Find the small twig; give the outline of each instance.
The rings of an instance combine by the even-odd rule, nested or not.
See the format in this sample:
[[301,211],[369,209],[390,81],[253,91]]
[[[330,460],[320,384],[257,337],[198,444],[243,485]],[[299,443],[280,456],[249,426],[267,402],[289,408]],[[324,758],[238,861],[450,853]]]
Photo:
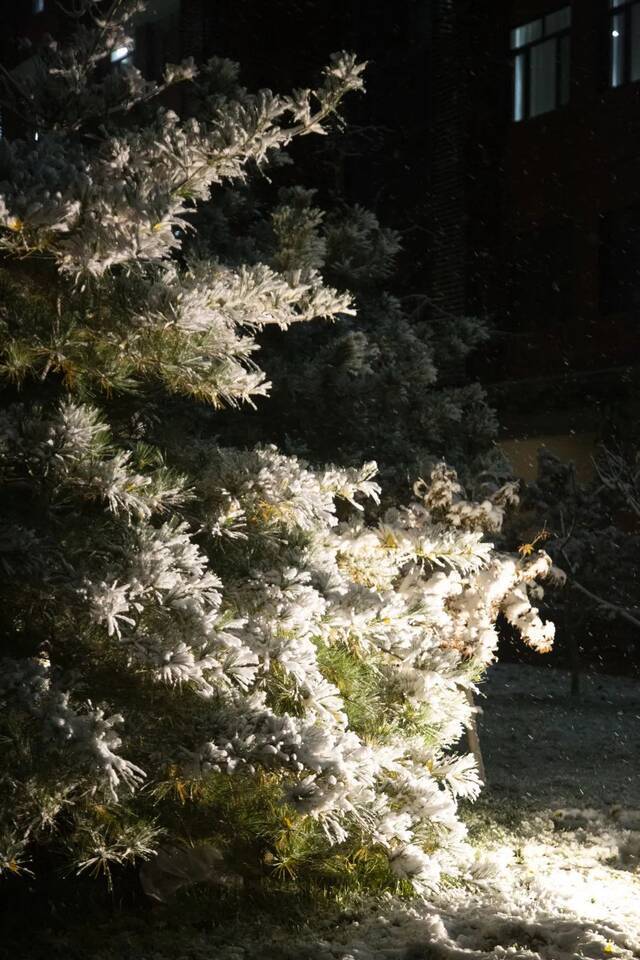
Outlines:
[[574,570],[573,567],[565,553],[565,548],[571,539],[576,525],[577,519],[576,515],[573,516],[568,533],[566,531],[566,527],[562,508],[560,508],[560,514],[561,528],[563,539],[558,549],[562,553],[564,560],[573,575]]
[[429,295],[421,293],[422,294],[410,294],[403,297],[402,300],[419,300],[423,302],[413,311],[412,316],[418,314],[422,306],[426,303],[433,309],[435,309],[439,314],[447,319],[458,321],[461,319],[461,315],[454,314],[442,307],[434,300]]
[[569,583],[571,586],[600,605],[615,612],[617,615],[631,623],[640,629],[640,620],[631,614],[626,608],[605,599],[597,595],[575,580],[574,576],[575,568],[569,559],[566,553],[565,548],[571,538],[576,521],[574,517],[570,531],[558,549],[571,576]]
[[571,580],[570,585],[599,604],[615,612],[617,615],[631,623],[640,629],[640,620],[635,617],[625,608],[604,599],[598,596],[590,591],[575,580]]

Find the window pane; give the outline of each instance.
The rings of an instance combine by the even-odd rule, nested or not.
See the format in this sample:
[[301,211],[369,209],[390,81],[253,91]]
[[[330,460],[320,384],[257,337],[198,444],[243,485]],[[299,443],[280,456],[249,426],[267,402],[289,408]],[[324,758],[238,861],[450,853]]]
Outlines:
[[630,79],[634,82],[640,79],[640,4],[635,4],[631,10],[631,75]]
[[536,116],[553,109],[556,104],[556,50],[557,42],[554,37],[531,48],[530,53],[530,74],[529,78],[530,86],[530,116]]
[[624,18],[622,14],[617,14],[611,18],[610,43],[610,85],[615,88],[623,83],[624,57]]
[[516,28],[511,31],[511,48],[515,49],[539,39],[542,37],[542,18]]
[[569,102],[570,94],[570,38],[567,34],[559,40],[559,69],[560,73],[559,84],[559,92],[560,104],[565,104]]
[[519,121],[523,119],[525,114],[524,107],[524,90],[525,68],[525,54],[521,53],[516,56],[514,61],[513,112],[513,117],[514,121]]
[[561,9],[545,17],[545,34],[551,34],[569,28],[571,24],[571,6],[566,6]]

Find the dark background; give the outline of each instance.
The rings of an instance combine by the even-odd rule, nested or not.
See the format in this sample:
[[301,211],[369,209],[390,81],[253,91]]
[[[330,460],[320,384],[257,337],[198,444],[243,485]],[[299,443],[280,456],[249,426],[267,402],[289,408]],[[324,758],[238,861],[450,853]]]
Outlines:
[[[610,86],[610,0],[575,0],[570,5],[568,101],[549,112],[514,123],[512,117],[513,71],[510,30],[564,6],[544,0],[495,0],[491,4],[457,0],[155,0],[137,28],[134,58],[146,74],[160,76],[163,63],[191,55],[199,62],[218,54],[240,62],[245,85],[283,90],[312,85],[331,52],[347,48],[368,61],[366,97],[350,98],[344,109],[345,131],[313,145],[295,144],[296,180],[319,189],[322,205],[341,200],[370,207],[384,224],[401,230],[404,250],[395,284],[397,292],[422,296],[421,319],[433,315],[452,324],[463,314],[485,318],[492,328],[492,339],[460,370],[447,372],[451,380],[479,379],[497,410],[503,448],[520,476],[536,478],[536,450],[542,443],[563,458],[575,460],[579,480],[589,478],[597,442],[623,439],[628,446],[637,443],[640,384],[638,341],[640,292],[640,81]],[[17,39],[64,32],[65,23],[54,1],[17,0],[0,5],[0,57],[11,68],[31,54]],[[11,117],[4,117],[5,132],[11,133]]]

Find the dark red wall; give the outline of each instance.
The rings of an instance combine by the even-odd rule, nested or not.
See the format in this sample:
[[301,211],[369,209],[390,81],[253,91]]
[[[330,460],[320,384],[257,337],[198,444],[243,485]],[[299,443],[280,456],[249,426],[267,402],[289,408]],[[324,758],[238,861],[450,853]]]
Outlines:
[[[580,370],[595,370],[637,362],[640,320],[635,311],[612,313],[601,308],[601,278],[604,217],[640,204],[640,83],[608,89],[608,21],[606,0],[578,0],[572,4],[570,103],[550,113],[515,124],[509,120],[509,95],[496,102],[496,113],[488,118],[487,150],[491,157],[491,169],[485,175],[478,164],[470,169],[469,210],[484,205],[495,210],[493,223],[476,225],[477,244],[470,224],[469,263],[469,300],[471,307],[492,317],[499,333],[485,359],[492,379],[530,377]],[[494,77],[509,91],[508,29],[561,5],[530,1],[503,5],[500,16],[485,18],[485,35],[493,36],[494,51],[487,36],[480,55],[492,60]],[[497,47],[502,44],[502,63]]]

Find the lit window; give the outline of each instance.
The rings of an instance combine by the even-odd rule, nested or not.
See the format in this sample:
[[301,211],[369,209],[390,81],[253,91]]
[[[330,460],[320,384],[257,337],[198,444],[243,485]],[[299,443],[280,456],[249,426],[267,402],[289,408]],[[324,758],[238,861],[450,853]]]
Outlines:
[[38,14],[44,12],[45,4],[45,0],[33,0],[32,9],[33,14]]
[[611,87],[617,87],[623,84],[640,80],[640,3],[635,0],[609,0],[610,11],[609,22],[609,83]]
[[548,112],[569,101],[570,40],[571,6],[565,6],[553,12],[511,30],[510,43],[513,59],[513,101],[512,116],[516,122]]
[[110,56],[111,63],[127,64],[131,62],[131,58],[132,50],[127,46],[123,45],[112,50]]

